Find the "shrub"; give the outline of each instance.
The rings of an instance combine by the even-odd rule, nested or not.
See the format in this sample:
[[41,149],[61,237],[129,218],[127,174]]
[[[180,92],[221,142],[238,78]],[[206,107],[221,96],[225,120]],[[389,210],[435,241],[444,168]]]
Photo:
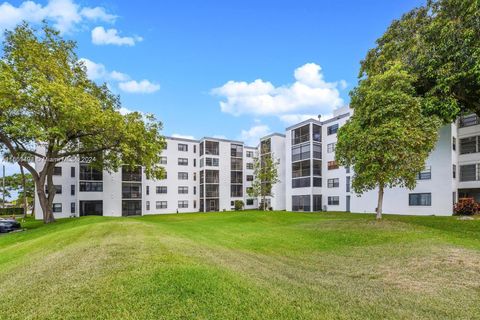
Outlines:
[[454,206],[454,215],[469,215],[467,216],[473,215],[479,213],[480,209],[480,205],[472,198],[461,198]]
[[235,212],[236,211],[238,211],[243,210],[244,206],[244,202],[241,200],[236,200],[234,203]]
[[23,215],[24,213],[24,209],[20,207],[8,207],[6,208],[0,208],[0,215]]

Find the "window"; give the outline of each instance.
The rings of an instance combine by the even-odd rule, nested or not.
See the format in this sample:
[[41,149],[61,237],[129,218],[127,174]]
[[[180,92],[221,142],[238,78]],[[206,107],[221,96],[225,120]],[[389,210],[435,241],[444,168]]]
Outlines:
[[150,201],[146,201],[146,210],[150,210]]
[[300,195],[298,196],[292,196],[292,211],[310,211],[310,195]]
[[80,180],[88,180],[99,181],[103,180],[103,176],[102,171],[95,169],[91,167],[87,164],[80,164]]
[[182,201],[178,201],[178,208],[188,208],[188,201],[184,200],[180,200]]
[[146,195],[149,195],[150,193],[150,187],[148,186],[146,186]]
[[76,211],[76,204],[75,202],[71,202],[71,204],[70,208],[71,214],[74,214]]
[[241,145],[235,144],[231,144],[231,157],[243,157],[243,146]]
[[345,170],[348,175],[350,172],[350,168],[348,165],[346,168],[345,166]]
[[338,130],[339,126],[338,124],[334,124],[334,125],[327,127],[327,135],[329,135],[336,134]]
[[336,143],[331,143],[327,145],[327,153],[330,153],[335,152]]
[[246,151],[246,157],[251,158],[253,157],[254,153],[253,151]]
[[328,170],[332,170],[337,169],[339,168],[338,163],[337,165],[336,161],[328,161],[327,166]]
[[231,170],[235,170],[240,171],[243,169],[243,163],[241,158],[231,158]]
[[167,201],[156,201],[156,209],[166,209],[167,207]]
[[197,179],[197,174],[195,171],[193,174],[193,181],[196,181]]
[[[55,194],[62,194],[62,186],[60,185],[54,185],[55,190]],[[45,193],[49,194],[48,193],[48,188],[46,184],[45,189]]]
[[478,176],[480,164],[470,164],[466,165],[461,165],[460,168],[460,181],[475,181],[480,180]]
[[351,178],[352,177],[348,176],[346,178],[346,192],[350,192],[351,186]]
[[246,199],[246,205],[250,206],[254,205],[254,199]]
[[79,188],[80,192],[102,192],[103,190],[103,182],[93,181],[80,181],[79,184]]
[[292,145],[300,144],[301,143],[307,142],[311,139],[309,139],[310,133],[310,125],[308,124],[301,127],[292,130]]
[[466,154],[475,153],[479,152],[478,141],[478,136],[472,136],[474,137],[469,137],[460,139],[460,154]]
[[178,189],[178,194],[188,194],[188,187],[186,186],[179,186]]
[[254,176],[252,175],[247,175],[246,177],[246,181],[253,181],[254,180]]
[[339,205],[339,196],[329,196],[328,199],[328,205]]
[[266,140],[262,140],[260,144],[260,153],[263,154],[270,153],[271,151],[271,139],[264,139]]
[[321,176],[322,174],[322,170],[321,165],[322,167],[322,161],[318,160],[313,160],[313,175],[316,176]]
[[426,166],[424,170],[417,174],[417,180],[430,180],[431,178],[431,166]]
[[75,185],[71,185],[71,195],[74,196],[75,194]]
[[141,166],[131,167],[126,166],[122,166],[122,181],[141,181],[142,179],[142,170]]
[[219,165],[219,159],[217,158],[206,158],[205,161],[206,159],[205,163],[206,161],[206,166],[214,166],[218,167]]
[[178,165],[185,166],[189,165],[188,164],[188,159],[186,158],[178,158]]
[[242,185],[231,185],[231,197],[242,197],[243,195],[243,189]]
[[240,171],[231,171],[231,183],[237,184],[241,184],[243,181],[243,173]]
[[454,152],[456,149],[456,137],[452,137],[452,148]]
[[75,167],[71,167],[71,176],[72,178],[75,177],[75,170],[76,172]]
[[327,187],[330,188],[338,188],[339,186],[339,178],[331,178],[333,179],[328,179],[327,182]]
[[313,211],[322,211],[322,196],[320,195],[313,195]]
[[456,173],[457,169],[455,164],[453,164],[452,168],[453,178],[456,179]]
[[320,142],[321,142],[321,126],[320,126],[313,124],[312,131],[313,131],[312,133],[313,141]]
[[187,152],[188,150],[188,145],[186,144],[178,144],[178,151],[180,151]]
[[409,205],[412,206],[431,206],[431,193],[413,193],[409,194]]
[[196,153],[197,152],[196,149],[196,145],[193,145],[193,152]]
[[210,155],[219,155],[219,142],[215,141],[205,141],[205,154]]
[[188,173],[186,172],[178,172],[178,180],[188,180]]
[[316,177],[314,177],[313,180],[313,186],[316,187],[322,187],[322,178]]
[[160,164],[165,164],[163,165],[167,164],[167,157],[163,156],[161,157],[160,158]]
[[305,177],[307,178],[302,178],[292,179],[292,188],[297,188],[310,187],[310,177]]
[[193,188],[193,194],[196,195],[197,191],[195,190],[197,190],[195,185]]
[[53,175],[57,176],[61,176],[62,174],[62,167],[54,167]]
[[307,159],[311,158],[310,157],[310,146],[308,143],[307,145],[295,146],[292,149],[292,161],[297,161]]
[[253,170],[254,168],[254,167],[253,163],[246,163],[246,168],[249,170]]
[[466,127],[476,125],[479,123],[478,118],[476,114],[473,114],[469,115],[461,116],[460,119],[459,123],[461,128],[464,127]]
[[321,144],[314,143],[313,146],[313,157],[317,159],[322,159],[322,148]]
[[296,178],[301,177],[310,176],[310,160],[305,160],[303,161],[292,163],[292,178]]
[[58,213],[62,212],[62,204],[60,203],[53,203],[53,205],[52,209],[54,213]]
[[142,198],[141,185],[142,184],[136,183],[122,183],[122,198],[125,199],[138,199]]
[[159,194],[166,194],[167,192],[167,186],[157,186],[156,189],[156,193]]
[[196,167],[196,158],[194,158],[193,161],[193,166]]

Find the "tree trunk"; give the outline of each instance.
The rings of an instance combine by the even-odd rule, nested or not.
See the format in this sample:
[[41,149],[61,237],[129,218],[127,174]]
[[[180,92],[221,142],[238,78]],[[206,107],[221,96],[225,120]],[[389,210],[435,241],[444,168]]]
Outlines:
[[266,211],[266,197],[267,196],[263,195],[262,204],[263,211]]
[[[37,181],[35,181],[36,187],[36,191],[39,201],[41,209],[43,213],[43,220],[45,224],[52,223],[50,222],[55,222],[52,206],[49,202],[53,202],[53,196],[47,196],[45,190],[45,179],[40,179]],[[49,194],[55,193],[55,188],[52,182],[51,186],[48,182],[47,187],[48,191],[49,189]]]
[[26,180],[23,166],[19,165],[20,167],[21,174],[22,178],[22,184],[24,199],[23,198],[24,206],[24,213],[23,218],[27,218],[28,202],[26,188]]
[[383,201],[384,189],[384,185],[382,184],[380,184],[378,194],[378,201],[376,215],[376,219],[378,220],[382,219],[382,209]]

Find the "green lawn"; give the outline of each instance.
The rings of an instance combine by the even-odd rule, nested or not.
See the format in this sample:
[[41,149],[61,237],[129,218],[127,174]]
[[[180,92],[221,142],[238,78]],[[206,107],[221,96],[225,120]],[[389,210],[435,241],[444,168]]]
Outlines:
[[342,213],[303,214],[299,213],[246,211],[239,213],[188,214],[126,218],[92,217],[62,220],[48,227],[37,221],[27,221],[28,231],[0,236],[0,319],[333,319],[480,319],[480,220],[460,221],[453,217],[411,217],[389,216],[377,223],[373,216]]

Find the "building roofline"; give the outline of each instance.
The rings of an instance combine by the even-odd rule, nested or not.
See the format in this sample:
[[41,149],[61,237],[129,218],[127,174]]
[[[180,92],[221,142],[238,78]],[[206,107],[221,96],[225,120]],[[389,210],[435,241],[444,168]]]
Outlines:
[[267,139],[274,136],[279,136],[285,138],[286,136],[285,134],[277,133],[273,133],[269,134],[265,136],[260,138],[259,140],[261,141],[265,139]]
[[323,124],[327,124],[332,122],[349,116],[350,114],[350,112],[349,112],[333,117],[322,122],[321,121],[322,126]]
[[311,118],[306,120],[305,120],[301,122],[290,126],[285,129],[286,131],[290,130],[299,126],[301,126],[308,123],[313,122],[320,125],[322,124],[322,122],[313,118]]
[[200,141],[209,140],[217,141],[230,142],[241,144],[245,144],[243,143],[245,142],[237,140],[233,140],[221,138],[208,137],[204,137],[200,139]]
[[179,137],[165,136],[164,137],[165,139],[181,141],[192,142],[200,142],[199,140],[186,138]]

